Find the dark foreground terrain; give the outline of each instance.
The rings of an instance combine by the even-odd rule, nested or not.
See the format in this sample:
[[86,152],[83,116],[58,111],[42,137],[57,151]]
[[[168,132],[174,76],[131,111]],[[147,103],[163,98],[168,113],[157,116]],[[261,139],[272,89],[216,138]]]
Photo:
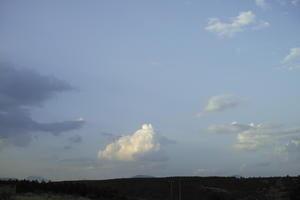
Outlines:
[[80,181],[44,182],[40,183],[32,181],[0,181],[0,200],[39,200],[46,199],[51,200],[74,199],[86,200],[90,199],[107,200],[111,199],[130,200],[256,200],[300,200],[300,176],[296,177],[290,177],[253,178],[217,177],[178,177],[156,178],[133,178],[123,179]]

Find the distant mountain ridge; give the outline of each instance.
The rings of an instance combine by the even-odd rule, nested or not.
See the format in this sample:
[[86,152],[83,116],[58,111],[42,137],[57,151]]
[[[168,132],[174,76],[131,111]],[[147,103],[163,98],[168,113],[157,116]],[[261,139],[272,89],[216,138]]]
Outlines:
[[156,178],[154,176],[146,175],[138,175],[131,177],[132,178]]
[[0,177],[0,181],[5,181],[18,180],[17,178],[4,177]]

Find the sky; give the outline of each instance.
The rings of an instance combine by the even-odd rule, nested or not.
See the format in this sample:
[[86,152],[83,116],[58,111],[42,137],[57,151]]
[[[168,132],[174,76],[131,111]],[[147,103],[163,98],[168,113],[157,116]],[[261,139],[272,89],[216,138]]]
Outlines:
[[87,1],[79,0],[0,0],[0,177],[24,178],[28,176],[39,176],[53,180],[103,179],[131,177],[137,175],[166,176],[283,176],[300,174],[300,0],[168,0],[161,1],[131,0],[91,0]]

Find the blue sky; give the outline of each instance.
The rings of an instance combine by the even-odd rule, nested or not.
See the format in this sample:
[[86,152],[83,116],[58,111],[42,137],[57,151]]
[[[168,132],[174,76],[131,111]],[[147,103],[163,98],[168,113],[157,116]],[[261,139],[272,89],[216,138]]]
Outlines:
[[216,175],[230,176],[236,174],[248,176],[300,175],[300,127],[299,116],[300,84],[299,80],[300,66],[300,0],[219,0],[195,1],[191,0],[161,1],[107,1],[37,1],[1,0],[0,7],[0,177],[12,177],[41,176],[54,180],[89,179],[101,179],[133,176],[139,174],[158,176],[195,175],[203,176]]

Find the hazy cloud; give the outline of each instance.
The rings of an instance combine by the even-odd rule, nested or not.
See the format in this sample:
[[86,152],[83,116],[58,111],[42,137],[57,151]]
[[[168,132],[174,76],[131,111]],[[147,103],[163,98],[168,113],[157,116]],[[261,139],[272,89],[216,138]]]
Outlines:
[[281,5],[285,6],[289,4],[294,5],[292,6],[297,6],[300,0],[277,0]]
[[261,20],[257,23],[255,23],[257,24],[253,26],[252,29],[253,30],[258,30],[266,28],[270,26],[270,23],[266,21]]
[[38,130],[52,133],[54,135],[58,135],[63,132],[71,130],[78,129],[84,124],[84,121],[82,120],[70,120],[72,121],[67,121],[52,123],[38,123],[37,126]]
[[282,145],[282,143],[290,140],[294,137],[300,136],[300,127],[286,127],[282,125],[273,123],[260,123],[240,124],[236,122],[227,125],[213,126],[208,127],[208,131],[214,133],[236,133],[236,141],[234,145],[233,144],[234,148],[242,150],[256,150],[265,147],[269,145]]
[[284,144],[276,148],[275,150],[277,154],[278,155],[282,156],[287,160],[294,160],[299,161],[300,159],[300,136],[296,136],[298,137],[294,137],[288,141]]
[[205,113],[209,112],[222,111],[227,109],[232,108],[236,106],[240,103],[240,99],[239,99],[235,96],[231,94],[224,94],[222,95],[214,96],[209,99],[208,103],[202,112],[198,113],[197,116],[200,117],[204,116],[205,114]]
[[76,135],[74,136],[69,138],[69,141],[72,143],[77,143],[77,144],[82,142],[82,137],[78,135]]
[[137,130],[136,132],[131,135],[121,137],[116,141],[108,145],[102,150],[98,151],[98,159],[115,160],[123,161],[144,160],[156,161],[159,160],[164,160],[167,158],[163,154],[162,148],[162,144],[157,134],[151,124],[144,124],[141,129]]
[[204,28],[208,31],[215,33],[220,36],[226,36],[230,37],[235,35],[236,33],[246,31],[244,30],[252,29],[254,30],[259,28],[254,28],[256,27],[260,27],[259,29],[269,26],[269,23],[264,21],[257,22],[256,20],[256,16],[250,11],[245,11],[247,12],[240,12],[238,16],[232,18],[230,23],[227,23],[221,22],[219,18],[210,18],[208,21],[208,25]]
[[260,7],[265,8],[267,4],[266,5],[266,0],[255,0],[256,5]]
[[73,89],[70,85],[53,77],[41,75],[32,70],[26,69],[17,69],[12,67],[0,65],[0,139],[4,142],[20,146],[24,146],[30,143],[31,139],[31,133],[39,131],[49,132],[56,135],[62,132],[68,131],[80,128],[85,121],[79,120],[58,122],[54,123],[41,123],[32,119],[30,113],[30,109],[34,107],[40,106],[48,99],[60,92],[67,91]]
[[229,124],[223,125],[213,125],[208,127],[208,131],[212,133],[218,133],[222,134],[231,133],[237,133],[242,131],[247,130],[251,128],[251,125],[244,124],[240,124],[235,121]]
[[106,138],[110,140],[116,140],[120,138],[121,137],[123,136],[112,134],[114,133],[103,132],[99,133]]
[[236,144],[234,146],[235,148],[245,150],[255,150],[261,147],[263,147],[267,145],[273,145],[277,143],[281,143],[292,138],[292,137],[300,135],[300,128],[287,128],[283,126],[274,126],[262,123],[263,124],[253,124],[251,128],[251,129],[243,131],[238,133],[237,138]]
[[296,65],[288,67],[288,70],[291,71],[296,70],[300,70],[300,64],[298,65]]
[[297,6],[299,2],[299,0],[291,0],[291,3],[295,6]]

